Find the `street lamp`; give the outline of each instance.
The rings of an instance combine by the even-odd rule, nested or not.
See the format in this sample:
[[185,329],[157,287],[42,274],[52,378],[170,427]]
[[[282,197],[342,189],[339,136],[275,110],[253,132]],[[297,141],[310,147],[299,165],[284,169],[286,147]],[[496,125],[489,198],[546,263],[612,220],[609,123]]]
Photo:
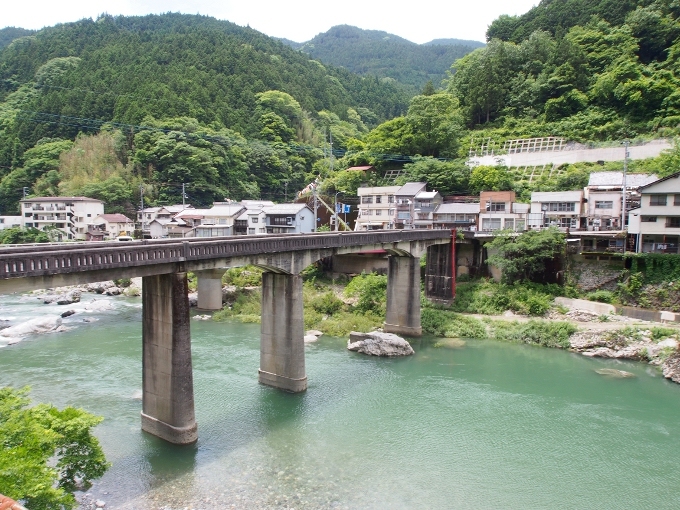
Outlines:
[[342,191],[337,191],[335,194],[334,206],[335,224],[335,229],[336,233],[339,230],[338,225],[339,227],[338,204],[338,196],[339,194],[343,194],[346,192]]

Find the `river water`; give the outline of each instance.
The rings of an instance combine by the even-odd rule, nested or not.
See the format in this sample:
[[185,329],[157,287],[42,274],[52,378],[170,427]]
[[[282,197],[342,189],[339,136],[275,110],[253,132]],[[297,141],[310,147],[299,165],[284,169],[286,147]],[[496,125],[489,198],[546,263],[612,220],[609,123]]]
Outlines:
[[[435,347],[435,338],[413,342],[417,355],[403,359],[375,359],[346,351],[345,339],[324,337],[306,349],[309,388],[305,394],[290,395],[258,384],[259,325],[192,321],[194,375],[199,441],[193,446],[176,447],[141,432],[141,301],[137,298],[111,298],[113,310],[76,314],[64,321],[71,331],[27,338],[19,344],[0,349],[0,385],[31,386],[33,400],[82,407],[106,418],[96,431],[112,467],[90,490],[91,497],[106,501],[108,509],[339,508],[358,509],[603,508],[680,508],[680,386],[665,381],[656,370],[642,364],[595,360],[556,350],[471,339],[461,348]],[[41,314],[54,314],[73,306],[39,305],[35,298],[0,297],[0,318],[12,317],[12,323]],[[599,368],[621,368],[637,374],[635,379],[610,379],[594,373]]]

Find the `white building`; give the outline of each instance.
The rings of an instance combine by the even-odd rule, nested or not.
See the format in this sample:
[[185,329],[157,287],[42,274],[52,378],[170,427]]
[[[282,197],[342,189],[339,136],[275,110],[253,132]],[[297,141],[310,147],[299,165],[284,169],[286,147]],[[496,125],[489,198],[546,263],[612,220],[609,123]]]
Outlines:
[[0,216],[0,230],[18,227],[22,227],[22,216]]
[[531,192],[530,228],[536,228],[549,227],[553,226],[562,229],[566,229],[575,230],[581,228],[581,222],[583,202],[583,191],[562,191],[558,192]]
[[516,196],[514,191],[485,191],[480,194],[480,205],[478,231],[487,233],[499,230],[507,230],[522,231],[526,230],[528,223],[529,204],[524,204],[515,202]]
[[94,218],[88,226],[87,236],[88,240],[95,240],[114,239],[121,235],[132,236],[134,232],[135,228],[134,222],[129,218],[123,214],[101,214]]
[[386,186],[382,187],[362,187],[358,188],[357,193],[359,197],[359,211],[355,226],[355,231],[369,230],[390,229],[394,227],[396,217],[395,194],[402,186]]
[[102,201],[86,197],[36,197],[20,201],[21,207],[22,227],[27,228],[31,227],[43,230],[57,229],[57,240],[85,240],[89,224],[98,216],[104,214],[104,205]]
[[457,203],[448,203],[439,205],[433,213],[433,226],[437,229],[453,229],[473,231],[477,230],[477,225],[480,212],[480,202],[474,202],[470,203],[461,202]]
[[265,208],[264,210],[266,217],[266,229],[267,233],[302,233],[313,232],[314,228],[314,213],[306,204],[300,203],[293,203],[291,204],[279,204]]
[[210,209],[196,209],[190,212],[193,215],[202,215],[201,224],[194,227],[195,237],[208,237],[227,236],[234,235],[234,227],[236,219],[247,209],[242,204],[235,202],[215,202]]
[[241,203],[246,209],[235,221],[234,228],[234,235],[254,235],[266,233],[266,216],[265,209],[276,205],[272,202],[263,200],[242,200]]
[[678,243],[680,236],[680,172],[639,188],[641,203],[639,207],[630,211],[628,232],[635,236],[635,246],[637,252],[650,253],[678,253]]

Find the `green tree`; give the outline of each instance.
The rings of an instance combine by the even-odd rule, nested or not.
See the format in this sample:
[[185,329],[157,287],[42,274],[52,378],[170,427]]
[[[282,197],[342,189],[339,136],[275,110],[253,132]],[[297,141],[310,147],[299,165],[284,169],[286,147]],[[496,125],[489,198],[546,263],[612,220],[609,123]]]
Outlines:
[[472,193],[478,193],[482,191],[506,191],[512,189],[512,178],[508,171],[507,167],[501,166],[489,166],[482,165],[474,167],[470,176],[469,184],[469,188]]
[[456,97],[448,93],[435,93],[437,94],[415,96],[412,100],[406,116],[406,120],[413,134],[413,142],[417,153],[426,156],[438,157],[443,156],[451,157],[456,155],[462,130],[462,117]]
[[62,410],[47,404],[39,404],[29,408],[28,388],[17,390],[7,387],[0,389],[0,442],[4,446],[0,451],[0,485],[4,494],[14,499],[23,501],[32,510],[73,509],[76,505],[73,492],[82,486],[87,487],[92,480],[103,475],[108,466],[98,441],[90,430],[103,420],[80,409],[69,407]]
[[519,235],[512,232],[502,232],[490,243],[486,245],[489,254],[488,263],[501,269],[503,282],[508,283],[522,281],[545,282],[547,264],[565,251],[565,235],[556,228],[549,228],[542,230],[531,230]]
[[29,228],[25,229],[20,227],[14,227],[0,231],[0,244],[13,244],[36,243],[43,243],[50,242],[50,238],[47,233],[44,232],[35,228]]

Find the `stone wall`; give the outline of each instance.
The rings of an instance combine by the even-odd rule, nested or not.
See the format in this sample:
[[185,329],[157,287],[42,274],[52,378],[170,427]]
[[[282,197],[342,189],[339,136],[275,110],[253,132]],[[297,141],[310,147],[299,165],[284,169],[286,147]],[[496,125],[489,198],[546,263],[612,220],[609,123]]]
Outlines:
[[615,291],[623,268],[623,261],[615,259],[609,260],[586,259],[581,255],[575,255],[570,258],[568,271],[571,282],[584,291],[606,290]]

